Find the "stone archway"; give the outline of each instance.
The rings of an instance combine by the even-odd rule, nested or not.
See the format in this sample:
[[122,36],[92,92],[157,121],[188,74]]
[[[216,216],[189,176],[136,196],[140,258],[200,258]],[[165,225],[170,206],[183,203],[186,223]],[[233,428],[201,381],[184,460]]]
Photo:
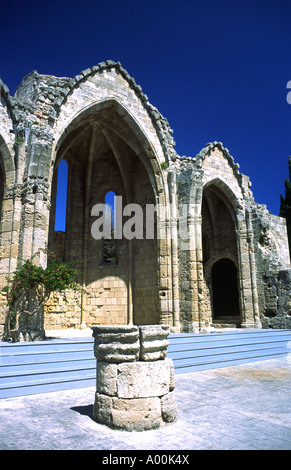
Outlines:
[[202,208],[202,240],[203,262],[204,278],[209,291],[211,303],[211,319],[213,322],[232,323],[239,325],[241,321],[239,275],[238,269],[239,265],[238,243],[237,239],[236,218],[232,203],[226,195],[224,191],[214,184],[210,184],[203,189]]
[[[158,253],[158,239],[134,238],[129,240],[119,236],[116,242],[117,262],[113,263],[104,262],[103,250],[105,241],[93,237],[91,228],[95,219],[92,210],[95,205],[104,203],[107,192],[112,190],[121,202],[121,210],[124,217],[124,207],[134,203],[143,209],[148,204],[156,205],[155,176],[140,140],[128,123],[129,118],[123,108],[121,116],[118,104],[113,100],[104,106],[94,107],[76,118],[66,130],[57,151],[55,170],[52,182],[52,192],[49,237],[49,248],[61,255],[67,262],[75,258],[83,260],[82,271],[79,281],[87,290],[89,296],[83,296],[81,313],[77,307],[70,315],[64,310],[64,322],[66,315],[70,316],[70,321],[87,325],[96,324],[151,324],[160,322],[160,313]],[[63,157],[68,162],[68,186],[66,231],[61,233],[54,231],[56,191],[57,165]]]

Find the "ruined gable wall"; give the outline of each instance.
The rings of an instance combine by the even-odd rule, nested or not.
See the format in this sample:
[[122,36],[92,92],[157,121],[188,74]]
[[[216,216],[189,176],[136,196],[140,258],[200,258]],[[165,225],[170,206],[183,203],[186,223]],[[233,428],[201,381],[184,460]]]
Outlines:
[[291,275],[288,243],[285,219],[271,214],[264,205],[256,204],[250,190],[250,184],[248,178],[239,174],[237,170],[238,166],[231,164],[227,167],[227,159],[222,160],[216,151],[206,157],[203,164],[205,181],[210,180],[212,176],[218,175],[219,180],[224,181],[236,196],[238,205],[238,220],[244,216],[246,223],[246,243],[242,243],[243,232],[240,230],[237,235],[241,253],[242,267],[246,264],[244,260],[249,259],[252,281],[250,290],[248,286],[248,271],[244,268],[246,275],[241,275],[241,283],[246,286],[243,298],[250,310],[251,303],[257,311],[257,317],[264,328],[290,328],[291,322],[291,304],[290,283]]
[[[53,124],[51,131],[54,137],[54,143],[51,150],[51,163],[55,157],[55,146],[62,141],[62,137],[69,133],[69,126],[73,122],[75,127],[81,123],[86,111],[93,113],[108,108],[108,112],[102,112],[102,118],[107,119],[106,124],[118,133],[124,133],[125,139],[130,126],[135,134],[133,139],[129,136],[129,142],[142,160],[151,166],[147,173],[155,174],[156,180],[151,181],[157,194],[161,191],[167,193],[166,185],[160,171],[160,163],[166,160],[163,145],[172,139],[166,122],[155,108],[149,104],[146,96],[124,70],[111,64],[103,64],[83,72],[73,79],[40,76],[34,72],[26,80],[26,85],[29,89],[34,83],[34,94],[29,94],[24,86],[19,88],[17,95],[31,105],[38,105],[37,122],[44,122],[42,129],[48,129]],[[121,258],[117,267],[102,267],[103,273],[99,281],[92,284],[89,289],[89,296],[86,301],[92,322],[125,323],[127,318],[124,314],[127,300],[124,281],[119,271],[123,267]],[[142,319],[147,312],[147,322],[158,321],[157,295],[151,292],[158,290],[157,273],[157,252],[152,249],[151,242],[135,247],[135,266],[137,295],[136,299],[138,318]],[[64,312],[65,308],[61,299],[52,299],[47,307],[50,312],[57,311]],[[106,166],[100,171],[100,164],[98,174],[93,179],[102,185],[112,170],[106,171]],[[65,323],[78,321],[79,313],[77,307],[74,315],[66,314]],[[119,103],[118,114],[109,113],[114,99],[113,107]],[[77,236],[81,231],[77,229],[79,221],[77,219],[75,229],[76,235],[73,243],[78,243]],[[55,241],[59,241],[60,250],[63,243],[62,237],[55,236]],[[93,258],[91,255],[88,264],[89,277]],[[138,177],[133,183],[138,186],[141,181]],[[79,253],[80,249],[75,245],[74,254]],[[47,164],[49,161],[49,154],[47,153]],[[143,190],[143,197],[148,197]],[[146,173],[141,171],[143,178]],[[52,174],[51,170],[49,180],[50,182]],[[145,188],[150,183],[146,181]],[[153,198],[150,203],[156,203]],[[147,296],[146,291],[152,293]]]
[[240,180],[242,179],[241,175],[238,171],[239,166],[232,161],[230,156],[225,154],[220,147],[215,147],[210,150],[204,158],[202,165],[203,173],[203,187],[213,181],[224,183],[223,190],[230,188],[238,203],[243,204],[243,199],[244,197],[242,185]]
[[[195,331],[204,326],[209,326],[212,321],[211,302],[209,286],[205,283],[205,274],[203,262],[202,229],[202,202],[203,190],[212,184],[220,190],[227,204],[224,209],[228,206],[229,216],[244,218],[245,196],[252,197],[249,188],[248,179],[239,173],[237,165],[222,144],[215,142],[213,144],[209,144],[194,158],[181,157],[171,162],[169,171],[175,175],[177,196],[177,204],[184,206],[188,205],[190,209],[187,220],[188,233],[185,238],[180,232],[178,244],[179,252],[178,260],[179,270],[179,290],[180,318],[183,331]],[[221,238],[222,243],[220,252],[221,256],[230,256],[233,260],[236,256],[236,248],[233,240],[236,224],[234,219],[229,225],[234,227],[229,233],[231,248],[225,239]],[[222,215],[217,214],[217,218]]]
[[[212,315],[211,300],[212,291],[211,273],[214,262],[221,258],[229,258],[234,262],[238,273],[238,279],[241,289],[246,284],[245,277],[242,273],[244,269],[242,261],[241,250],[245,252],[243,257],[247,256],[247,247],[241,246],[238,242],[242,228],[238,220],[245,218],[245,200],[246,194],[252,198],[248,185],[248,181],[239,173],[239,165],[235,164],[233,158],[220,142],[209,145],[198,154],[198,158],[202,158],[202,189],[206,196],[209,192],[208,188],[212,190],[218,189],[218,197],[210,193],[206,200],[210,197],[211,211],[211,229],[210,234],[214,240],[205,240],[202,233],[202,242],[204,242],[204,248],[202,245],[203,267],[203,278],[201,273],[200,289],[201,293],[200,300],[202,317],[207,325],[213,321]],[[206,214],[202,213],[201,225],[203,222],[203,228],[208,229],[205,225],[205,221]],[[206,248],[205,244],[209,245],[209,260],[203,250]],[[248,298],[253,294],[250,292],[244,295]],[[243,307],[241,307],[241,316],[243,316]],[[243,297],[241,290],[240,297]]]
[[66,88],[64,97],[59,97],[56,101],[56,122],[54,127],[55,139],[58,140],[64,130],[75,117],[81,112],[98,102],[114,99],[122,105],[134,119],[141,131],[138,137],[145,143],[142,133],[144,133],[152,148],[147,149],[151,158],[158,157],[159,164],[165,160],[165,155],[176,154],[173,148],[174,144],[171,133],[172,132],[167,122],[160,114],[157,109],[150,104],[147,97],[129,74],[123,69],[119,63],[115,63],[111,61],[108,61],[91,68],[84,71],[70,82],[70,89]]
[[[55,125],[56,139],[71,122],[81,122],[84,112],[93,110],[92,105],[101,102],[100,106],[93,107],[97,111],[106,109],[108,102],[108,113],[102,112],[102,119],[107,119],[106,124],[118,133],[123,131],[125,136],[128,132],[128,123],[135,133],[134,142],[129,135],[129,142],[137,153],[134,171],[135,176],[131,177],[132,189],[135,194],[132,202],[144,205],[149,197],[150,203],[155,204],[155,200],[147,192],[152,192],[146,174],[138,161],[138,157],[144,160],[146,154],[156,174],[158,190],[165,192],[165,182],[158,175],[160,162],[165,160],[165,155],[161,143],[164,137],[157,138],[157,126],[161,134],[169,139],[167,127],[164,135],[160,129],[167,125],[162,119],[158,126],[154,125],[152,113],[160,120],[160,114],[148,103],[147,99],[129,77],[117,69],[102,67],[91,68],[84,75],[76,78],[76,83],[61,104],[60,112]],[[90,287],[90,297],[88,301],[92,305],[90,314],[93,322],[107,323],[126,322],[127,318],[127,295],[124,282],[128,280],[121,274],[128,271],[127,267],[122,265],[122,256],[116,267],[102,267],[103,275],[96,285]],[[135,321],[140,322],[158,322],[157,291],[158,287],[157,272],[157,252],[154,246],[155,242],[143,240],[142,243],[134,240],[134,270],[135,274],[134,285],[135,310],[136,314]],[[99,170],[93,179],[95,183],[104,184],[111,172],[97,162]],[[126,110],[118,109],[119,115],[109,114],[112,99],[122,105]],[[141,199],[139,188],[144,185]],[[107,283],[106,291],[102,288],[103,283]],[[140,147],[144,147],[143,155]],[[156,181],[152,182],[155,189]],[[94,288],[97,293],[94,297]]]

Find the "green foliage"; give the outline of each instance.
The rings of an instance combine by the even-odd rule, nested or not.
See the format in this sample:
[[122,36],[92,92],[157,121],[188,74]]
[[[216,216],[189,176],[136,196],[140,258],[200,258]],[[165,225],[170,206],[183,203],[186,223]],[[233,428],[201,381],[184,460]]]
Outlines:
[[166,162],[162,162],[161,165],[162,170],[163,169],[167,169],[168,167],[168,163]]
[[[14,273],[12,279],[8,280],[8,284],[4,289],[7,296],[7,305],[9,309],[9,328],[13,328],[18,327],[21,314],[25,312],[31,315],[39,311],[41,307],[49,298],[52,292],[62,293],[66,301],[65,289],[74,290],[76,302],[78,303],[78,294],[85,291],[81,288],[77,282],[78,272],[74,266],[80,262],[65,263],[51,251],[45,250],[47,254],[47,267],[44,268],[33,263],[33,259],[39,252],[30,259],[25,261]],[[33,292],[37,299],[37,303],[33,311],[28,311],[28,301],[29,297]]]
[[291,158],[289,155],[288,159],[289,179],[285,179],[285,196],[284,198],[281,194],[280,197],[281,201],[280,208],[280,216],[286,218],[286,221],[288,237],[290,254],[291,257]]
[[116,240],[113,238],[109,239],[104,239],[103,255],[103,259],[104,263],[108,263],[112,264],[116,263],[117,259],[116,252]]

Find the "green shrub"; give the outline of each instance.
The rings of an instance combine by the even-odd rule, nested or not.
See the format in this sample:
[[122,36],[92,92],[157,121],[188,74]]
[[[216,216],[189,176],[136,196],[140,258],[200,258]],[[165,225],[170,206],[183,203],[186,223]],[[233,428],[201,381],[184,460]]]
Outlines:
[[[81,292],[85,292],[76,281],[79,273],[74,266],[80,262],[76,261],[70,263],[64,262],[51,251],[45,250],[47,255],[47,267],[44,268],[33,263],[33,259],[39,252],[30,259],[25,261],[14,273],[4,290],[7,296],[8,316],[8,330],[19,327],[21,316],[24,312],[30,315],[39,312],[40,309],[49,298],[52,292],[62,293],[66,302],[67,301],[65,291],[67,289],[74,290],[76,302],[79,303],[78,297]],[[37,300],[33,310],[29,310],[29,300],[32,292]]]

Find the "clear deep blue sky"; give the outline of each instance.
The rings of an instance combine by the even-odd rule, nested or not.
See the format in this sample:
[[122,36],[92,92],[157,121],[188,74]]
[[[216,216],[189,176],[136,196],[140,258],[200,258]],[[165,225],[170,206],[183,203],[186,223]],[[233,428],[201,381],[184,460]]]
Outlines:
[[287,84],[291,77],[291,0],[235,0],[231,1],[207,0],[119,0],[104,1],[97,0],[36,2],[36,1],[21,2],[6,1],[1,4],[0,53],[0,76],[13,95],[24,76],[34,70],[44,74],[73,77],[83,70],[108,59],[120,62],[148,96],[150,101],[167,118],[174,133],[177,153],[181,155],[194,156],[209,142],[219,141],[228,148],[236,163],[240,163],[240,171],[250,177],[255,200],[266,205],[272,213],[279,215],[280,193],[285,194],[284,181],[288,176],[287,156],[291,154],[291,105],[287,103]]

